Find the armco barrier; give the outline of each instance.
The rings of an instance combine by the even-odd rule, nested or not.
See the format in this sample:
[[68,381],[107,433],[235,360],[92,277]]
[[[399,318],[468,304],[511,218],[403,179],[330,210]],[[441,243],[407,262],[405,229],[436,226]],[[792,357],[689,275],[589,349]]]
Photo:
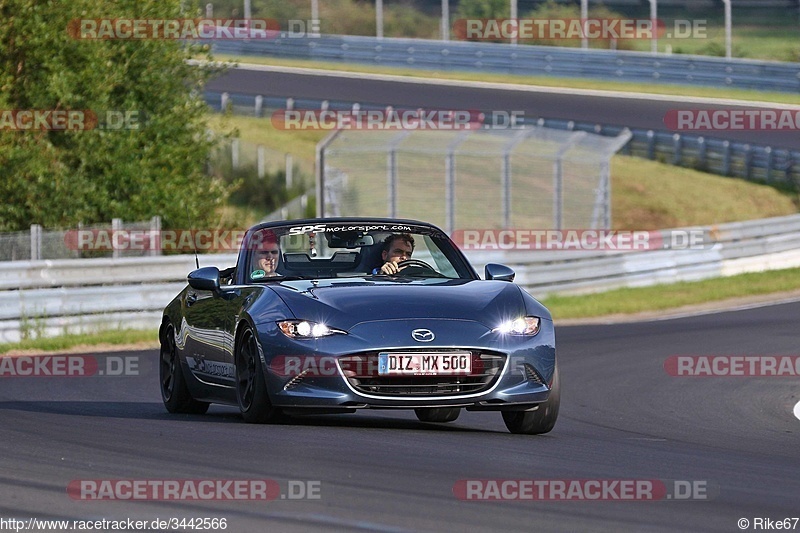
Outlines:
[[[517,273],[516,281],[534,295],[540,297],[553,293],[576,294],[602,291],[622,287],[635,287],[682,281],[690,281],[757,271],[800,266],[800,214],[753,221],[730,223],[709,227],[684,229],[701,229],[713,236],[714,244],[703,250],[683,250],[669,249],[640,252],[604,253],[581,253],[557,251],[511,251],[473,252],[469,257],[474,266],[481,271],[486,263],[497,262],[511,266]],[[663,230],[665,237],[670,230]]]
[[[6,262],[0,263],[0,305],[0,342],[14,342],[25,336],[50,336],[112,328],[157,328],[163,308],[186,284],[186,276],[195,266],[195,257],[190,255],[109,259],[74,259]],[[223,268],[236,264],[236,254],[200,255],[201,266],[216,265]]]
[[702,56],[653,54],[645,52],[618,51],[494,43],[387,38],[355,36],[326,35],[319,37],[299,37],[244,41],[209,41],[215,53],[245,56],[264,56],[429,69],[493,72],[510,74],[589,78],[607,80],[741,88],[800,93],[800,63],[760,61],[745,59],[730,59]]
[[[0,341],[16,341],[23,335],[53,335],[112,327],[157,328],[163,308],[185,284],[186,274],[195,268],[194,256],[183,255],[141,258],[9,262],[0,264],[0,281],[4,290],[0,291]],[[800,215],[782,217],[699,228],[713,236],[713,244],[702,250],[666,249],[642,252],[508,251],[466,252],[479,273],[488,262],[507,264],[517,271],[517,282],[538,298],[553,293],[579,294],[618,288],[697,280],[741,273],[800,266]],[[235,254],[201,256],[201,265],[232,266],[236,260]]]

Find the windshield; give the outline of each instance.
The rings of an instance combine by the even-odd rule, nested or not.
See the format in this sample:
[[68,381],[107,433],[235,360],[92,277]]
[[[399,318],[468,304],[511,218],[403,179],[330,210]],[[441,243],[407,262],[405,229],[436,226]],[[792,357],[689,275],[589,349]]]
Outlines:
[[363,277],[379,277],[388,279],[415,278],[475,279],[462,255],[444,233],[433,227],[417,225],[388,225],[384,223],[347,223],[298,225],[294,224],[260,229],[249,232],[245,250],[246,277],[248,284],[282,280]]

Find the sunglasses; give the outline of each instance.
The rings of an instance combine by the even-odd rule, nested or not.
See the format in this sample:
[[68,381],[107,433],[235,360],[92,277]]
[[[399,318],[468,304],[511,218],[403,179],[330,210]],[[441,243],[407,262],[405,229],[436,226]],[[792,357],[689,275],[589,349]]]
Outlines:
[[268,250],[264,251],[258,251],[257,253],[260,255],[267,255],[271,254],[273,255],[277,255],[281,252],[278,250]]

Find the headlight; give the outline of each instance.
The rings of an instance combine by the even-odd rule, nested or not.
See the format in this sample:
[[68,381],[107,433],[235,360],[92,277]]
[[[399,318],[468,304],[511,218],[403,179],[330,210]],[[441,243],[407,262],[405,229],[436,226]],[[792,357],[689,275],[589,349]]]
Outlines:
[[277,323],[282,332],[287,336],[291,338],[315,338],[327,336],[335,334],[346,334],[346,332],[341,330],[330,328],[324,324],[302,320],[285,320]]
[[508,321],[503,323],[492,331],[495,332],[504,334],[533,336],[538,333],[540,326],[540,319],[537,317],[521,317],[514,320]]

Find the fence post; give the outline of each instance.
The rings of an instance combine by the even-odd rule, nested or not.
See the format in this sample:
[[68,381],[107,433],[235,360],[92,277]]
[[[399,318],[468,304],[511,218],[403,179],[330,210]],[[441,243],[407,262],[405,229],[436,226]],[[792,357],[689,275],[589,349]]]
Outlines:
[[326,175],[325,168],[325,151],[327,147],[339,134],[342,130],[334,130],[330,135],[317,144],[316,149],[315,165],[316,179],[316,216],[320,218],[325,218],[325,201],[324,197],[326,189],[325,179]]
[[651,160],[655,160],[655,134],[653,130],[648,130],[646,134],[647,136],[647,157]]
[[[389,202],[389,218],[397,218],[397,154],[394,150],[396,137],[389,142],[389,152],[386,159],[386,182],[388,189],[387,193]],[[392,110],[392,106],[386,107],[386,115],[389,116]]]
[[561,229],[563,221],[563,215],[562,211],[563,207],[563,181],[562,162],[560,156],[556,156],[553,173],[553,187],[554,191],[553,202],[553,221],[554,229]]
[[254,111],[255,117],[260,117],[262,116],[263,104],[263,96],[259,95],[258,94],[255,98],[255,109]]
[[511,213],[511,159],[509,150],[503,154],[501,169],[502,199],[503,226],[504,230],[510,227]]
[[239,139],[234,138],[231,142],[231,161],[233,170],[238,170],[239,166]]
[[387,163],[388,203],[389,218],[397,218],[397,175],[396,152],[393,146],[388,152]]
[[122,218],[112,218],[112,257],[117,258],[121,257],[121,250],[117,247],[113,245],[114,240],[113,236],[118,234],[122,229]]
[[455,191],[456,169],[456,157],[455,152],[457,148],[470,134],[469,130],[465,130],[458,134],[456,138],[448,144],[445,159],[445,231],[451,236],[455,228]]
[[505,144],[503,148],[502,171],[501,179],[503,191],[502,196],[503,228],[509,228],[511,225],[511,195],[512,177],[511,154],[517,145],[535,130],[531,129],[523,129],[514,135],[510,141]]
[[698,154],[698,164],[701,169],[705,168],[707,155],[707,148],[704,137],[700,136],[697,140]]
[[601,181],[603,185],[603,229],[611,230],[611,190],[610,167],[609,160],[605,160],[601,165],[601,171],[602,177]]
[[30,259],[33,261],[42,259],[42,227],[38,224],[32,224],[30,227],[30,246],[31,250],[30,255]]
[[723,152],[722,156],[723,162],[722,174],[725,176],[730,176],[731,170],[731,150],[730,141],[726,140],[722,142],[723,148]]
[[455,215],[455,153],[451,150],[445,155],[445,216],[446,222],[445,229],[447,233],[451,235],[454,229]]
[[555,159],[553,171],[554,207],[553,205],[554,225],[554,229],[562,230],[563,220],[563,159],[565,155],[579,140],[588,134],[583,131],[579,131],[573,133],[568,140],[561,145],[555,155]]
[[213,18],[213,4],[211,3],[207,3],[206,6],[206,18],[211,19]]
[[772,179],[772,172],[774,163],[773,158],[773,151],[771,147],[767,146],[765,150],[767,160],[766,161],[766,173],[765,178],[767,183],[771,183]]
[[[396,148],[407,136],[411,134],[411,130],[402,131],[388,143],[389,149],[387,157],[387,177],[389,218],[397,218],[397,202],[398,190],[397,183],[398,179],[397,172],[397,161]],[[391,106],[387,108],[387,115],[391,114],[392,109]]]
[[750,181],[752,174],[752,149],[749,144],[745,144],[744,149],[744,178]]
[[265,157],[265,147],[262,145],[257,145],[257,175],[259,179],[264,178],[266,173],[265,164],[266,166]]
[[160,216],[155,216],[150,219],[150,246],[147,255],[152,256],[158,256],[162,255],[162,245],[161,234],[162,222]]
[[288,191],[293,185],[293,158],[291,153],[285,153],[285,173],[286,187]]
[[682,138],[680,134],[676,133],[673,136],[673,165],[678,166],[680,165],[681,159]]
[[223,92],[220,98],[220,111],[224,114],[227,110],[229,102],[229,93],[225,92]]

